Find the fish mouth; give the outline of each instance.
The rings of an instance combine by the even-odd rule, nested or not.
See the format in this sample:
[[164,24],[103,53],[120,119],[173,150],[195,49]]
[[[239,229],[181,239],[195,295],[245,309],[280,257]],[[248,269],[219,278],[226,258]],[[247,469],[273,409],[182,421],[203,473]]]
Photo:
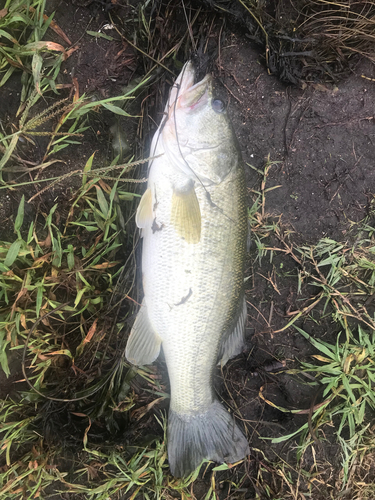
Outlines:
[[186,111],[193,111],[206,105],[212,97],[212,75],[208,74],[200,81],[194,84],[195,74],[194,68],[190,60],[184,67],[176,81],[171,92],[169,103],[169,114],[175,109],[183,108]]

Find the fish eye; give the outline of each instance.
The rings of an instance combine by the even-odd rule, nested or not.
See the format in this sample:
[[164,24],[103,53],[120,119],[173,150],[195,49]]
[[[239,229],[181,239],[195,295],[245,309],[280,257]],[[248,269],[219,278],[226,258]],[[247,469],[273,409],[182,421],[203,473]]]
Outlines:
[[225,105],[223,101],[219,99],[214,99],[212,102],[212,109],[217,113],[221,113],[225,111]]

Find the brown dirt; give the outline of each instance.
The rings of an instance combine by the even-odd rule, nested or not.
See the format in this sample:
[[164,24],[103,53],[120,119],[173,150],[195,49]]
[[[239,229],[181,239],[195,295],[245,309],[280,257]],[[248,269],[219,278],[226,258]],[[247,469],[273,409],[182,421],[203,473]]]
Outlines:
[[[322,236],[342,241],[348,238],[351,221],[359,221],[368,214],[375,191],[375,173],[373,162],[375,147],[374,110],[375,82],[362,77],[375,78],[375,68],[366,59],[360,62],[353,73],[335,85],[322,83],[306,84],[302,88],[286,86],[268,73],[260,61],[259,51],[245,35],[225,26],[220,41],[220,49],[214,68],[220,92],[224,92],[245,163],[262,170],[267,156],[278,164],[272,165],[266,187],[281,185],[267,194],[265,211],[276,216],[282,215],[282,227],[295,232],[294,241],[315,244]],[[256,252],[253,246],[247,274],[249,278],[247,294],[249,304],[248,343],[244,354],[228,364],[217,378],[218,393],[231,405],[238,406],[245,421],[251,445],[254,449],[248,462],[241,468],[217,474],[216,482],[223,485],[217,497],[226,498],[230,491],[230,480],[237,481],[245,473],[244,490],[235,498],[254,498],[255,473],[262,462],[261,450],[270,461],[278,461],[280,456],[291,463],[295,462],[291,444],[272,445],[261,437],[275,437],[295,431],[307,419],[306,415],[296,416],[282,412],[266,404],[259,396],[261,386],[268,399],[283,407],[309,409],[315,395],[315,390],[299,384],[286,374],[273,374],[264,369],[265,363],[274,359],[284,360],[289,368],[312,352],[310,345],[290,329],[280,333],[273,333],[285,325],[287,310],[298,308],[294,261],[283,256],[276,256],[272,263],[255,260]],[[106,30],[115,40],[96,39],[86,34],[87,30],[97,31],[109,23],[108,12],[131,18],[131,8],[118,3],[112,11],[106,10],[111,2],[87,2],[55,0],[49,8],[55,11],[55,20],[79,49],[66,62],[59,78],[61,83],[71,83],[73,75],[78,80],[80,92],[103,97],[118,95],[123,87],[134,77],[143,73],[141,58],[131,46],[120,40],[115,30]],[[90,129],[86,134],[81,145],[66,149],[58,156],[65,162],[48,170],[50,177],[82,167],[93,152],[97,151],[95,163],[99,166],[108,164],[112,156],[109,129],[114,119],[109,113],[90,116]],[[11,239],[13,223],[20,197],[28,190],[4,190],[0,191],[0,226],[3,230],[2,239]],[[0,91],[0,118],[5,122],[15,120],[15,113],[19,104],[19,73],[15,75]],[[76,185],[69,183],[58,185],[33,202],[28,209],[30,221],[41,206],[46,210],[58,201],[68,200]],[[318,448],[317,462],[328,478],[340,462],[336,445],[328,440]],[[251,190],[259,190],[260,178],[252,168],[246,166],[250,205],[254,196]],[[16,367],[11,379],[6,382],[0,374],[2,396],[17,389],[12,384],[19,374]],[[222,19],[216,15],[213,30],[210,34],[214,45],[218,43]],[[331,336],[336,335],[328,323],[315,330],[312,321],[304,325],[305,330],[321,334],[326,326]],[[203,480],[195,484],[194,493],[198,499],[207,492],[207,482]],[[331,491],[329,484],[314,493],[316,499],[325,498]],[[38,162],[38,146],[22,154]],[[162,108],[151,108],[156,122]],[[18,176],[8,171],[7,180],[19,180]],[[313,463],[313,457],[305,456],[306,467]],[[147,145],[152,135],[151,129],[143,140]],[[263,478],[272,477],[272,471],[268,469]],[[49,31],[49,39],[55,40],[57,36]],[[258,491],[261,498],[277,498],[268,496]]]

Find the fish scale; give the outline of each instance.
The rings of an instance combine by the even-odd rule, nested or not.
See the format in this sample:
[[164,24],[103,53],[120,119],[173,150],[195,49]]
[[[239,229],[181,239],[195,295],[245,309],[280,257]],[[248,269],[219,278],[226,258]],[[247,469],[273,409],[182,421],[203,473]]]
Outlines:
[[243,285],[243,273],[247,235],[246,191],[242,161],[231,125],[225,112],[218,114],[213,110],[213,95],[212,80],[209,75],[193,86],[193,66],[188,62],[177,81],[181,93],[171,90],[174,100],[166,105],[167,119],[158,129],[152,145],[152,155],[161,155],[151,162],[147,190],[140,203],[136,219],[142,231],[142,268],[144,300],[128,341],[126,357],[136,365],[152,363],[163,346],[171,388],[171,397],[168,428],[168,455],[172,473],[182,477],[195,469],[203,459],[234,462],[244,457],[249,450],[247,441],[229,413],[216,399],[212,380],[219,353],[223,362],[241,352],[246,314]]

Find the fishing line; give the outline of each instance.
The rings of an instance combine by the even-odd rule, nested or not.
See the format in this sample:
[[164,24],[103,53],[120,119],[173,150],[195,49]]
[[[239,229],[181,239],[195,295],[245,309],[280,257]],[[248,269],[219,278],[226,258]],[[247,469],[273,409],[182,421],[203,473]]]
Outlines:
[[[154,149],[154,153],[156,150],[157,146],[159,142],[159,139],[168,119],[168,113],[164,111],[163,113],[164,117],[158,129],[159,133],[157,137],[156,143]],[[168,107],[168,109],[171,105],[170,104],[170,99],[173,88],[177,88],[177,92],[176,99],[178,98],[178,94],[180,89],[180,84],[179,84],[175,82],[172,86],[169,91],[168,102],[167,101]],[[148,174],[150,170],[154,159],[152,159],[152,160],[148,167]],[[184,72],[185,70],[185,66],[183,70]]]
[[[171,88],[169,93],[168,102],[168,108],[173,107],[173,120],[174,126],[177,145],[180,156],[187,167],[192,173],[202,187],[205,193],[206,198],[211,207],[216,208],[224,216],[229,220],[234,223],[233,219],[228,216],[221,208],[212,201],[211,195],[204,185],[202,181],[186,160],[182,152],[179,140],[177,127],[176,112],[177,103],[179,96],[181,88],[180,83],[174,83]],[[161,133],[168,120],[169,114],[167,112],[164,119],[159,127],[159,134],[156,141],[155,147],[152,153],[154,156],[158,144]],[[170,104],[170,100],[173,88],[177,88],[176,96],[174,102]],[[181,74],[181,82],[183,82],[184,76],[186,70],[187,64],[185,64]],[[152,165],[153,159],[148,170],[150,171]]]
[[[203,184],[202,180],[199,177],[189,164],[183,155],[180,145],[178,136],[176,116],[176,107],[178,98],[178,94],[180,90],[179,86],[174,104],[173,113],[175,132],[178,149],[181,157],[185,164],[190,170],[197,179],[201,185],[205,193],[207,200],[211,207],[218,209],[221,214],[226,217],[232,222],[234,223],[233,219],[226,215],[222,209],[211,200],[211,195]],[[186,65],[183,70],[184,73]],[[183,73],[181,81],[183,80]]]

